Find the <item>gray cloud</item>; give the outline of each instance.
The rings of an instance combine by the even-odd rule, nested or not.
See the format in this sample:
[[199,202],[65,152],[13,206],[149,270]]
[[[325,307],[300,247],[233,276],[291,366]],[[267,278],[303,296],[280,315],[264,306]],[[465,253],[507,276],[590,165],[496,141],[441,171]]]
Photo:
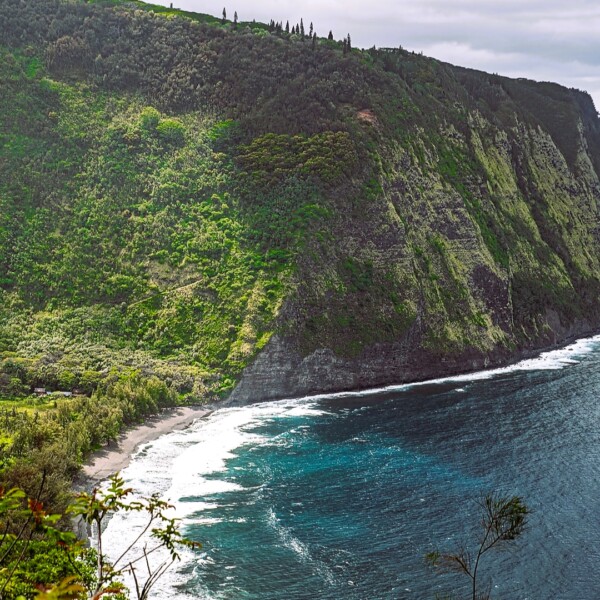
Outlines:
[[[332,0],[325,3],[314,0],[257,0],[235,6],[227,0],[173,0],[176,7],[220,16],[224,3],[230,16],[237,10],[240,20],[298,22],[302,16],[306,26],[312,21],[318,34],[326,35],[331,28],[337,40],[350,33],[355,46],[366,47],[401,46],[451,63],[514,77],[525,77],[536,80],[553,81],[589,91],[600,108],[600,3],[596,0],[571,0],[568,4],[561,0],[379,0],[366,3],[362,0]],[[166,6],[171,0],[153,0]]]

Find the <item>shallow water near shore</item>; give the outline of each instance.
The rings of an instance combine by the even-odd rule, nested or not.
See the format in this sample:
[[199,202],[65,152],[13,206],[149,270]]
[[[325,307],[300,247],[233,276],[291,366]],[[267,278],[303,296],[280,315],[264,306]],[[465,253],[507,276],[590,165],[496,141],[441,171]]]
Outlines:
[[[130,485],[144,494],[159,492],[174,503],[186,534],[204,545],[199,551],[187,551],[155,588],[155,598],[258,599],[360,599],[433,598],[436,593],[461,590],[461,578],[434,574],[422,557],[433,548],[451,549],[472,539],[478,523],[477,500],[488,491],[522,495],[532,511],[528,529],[509,551],[486,555],[481,574],[491,582],[493,598],[583,600],[600,598],[600,579],[597,575],[600,527],[600,335],[504,369],[379,390],[219,409],[187,430],[171,433],[141,447],[123,475]],[[114,558],[141,524],[132,514],[111,519],[105,536]]]

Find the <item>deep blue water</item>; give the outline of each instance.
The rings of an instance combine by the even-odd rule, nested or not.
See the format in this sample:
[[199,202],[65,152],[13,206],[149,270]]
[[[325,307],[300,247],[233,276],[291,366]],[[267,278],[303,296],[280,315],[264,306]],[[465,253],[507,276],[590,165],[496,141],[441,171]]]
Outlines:
[[[321,599],[433,599],[438,592],[461,591],[462,577],[435,574],[425,563],[424,554],[435,548],[450,550],[475,540],[479,518],[477,500],[488,491],[521,495],[532,511],[526,532],[506,550],[487,554],[481,567],[483,579],[491,582],[492,598],[586,600],[600,597],[600,340],[581,343],[486,379],[464,378],[368,394],[272,403],[219,411],[190,430],[164,437],[145,448],[124,475],[145,492],[161,490],[176,503],[188,535],[204,544],[165,579],[158,597],[280,600]],[[115,520],[115,532],[123,527]]]

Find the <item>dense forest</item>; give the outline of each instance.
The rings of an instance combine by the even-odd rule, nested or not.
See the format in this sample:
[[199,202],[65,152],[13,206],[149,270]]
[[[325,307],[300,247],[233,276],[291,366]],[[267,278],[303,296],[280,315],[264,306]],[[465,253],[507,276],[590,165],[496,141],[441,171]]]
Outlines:
[[[274,397],[403,381],[504,361],[597,327],[600,292],[600,124],[590,96],[581,91],[463,69],[399,49],[356,50],[349,43],[272,25],[233,21],[121,0],[0,0],[0,412],[2,485],[22,488],[52,511],[63,513],[70,501],[70,483],[85,456],[146,415],[180,403],[213,401],[227,396],[242,380],[234,398]],[[34,595],[30,569],[21,584],[9,598]]]

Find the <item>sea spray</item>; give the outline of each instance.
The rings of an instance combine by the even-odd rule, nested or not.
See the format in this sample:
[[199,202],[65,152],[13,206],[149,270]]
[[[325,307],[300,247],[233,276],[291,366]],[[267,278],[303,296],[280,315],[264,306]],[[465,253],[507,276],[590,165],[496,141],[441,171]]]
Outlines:
[[[213,503],[196,499],[239,490],[239,486],[231,482],[215,479],[208,476],[226,470],[227,460],[234,457],[233,451],[247,445],[257,445],[270,440],[247,430],[254,425],[261,424],[278,417],[319,416],[325,412],[314,408],[316,401],[303,399],[216,410],[207,418],[196,421],[187,430],[172,432],[140,447],[132,458],[130,465],[122,472],[128,486],[133,488],[138,496],[148,496],[156,492],[173,505],[172,514],[182,521],[183,527],[195,524],[212,524],[223,520],[203,516],[203,512],[218,507]],[[110,558],[114,560],[134,541],[145,525],[144,515],[132,513],[121,513],[111,519],[104,534]],[[172,593],[172,587],[181,579],[177,574],[189,567],[198,558],[193,552],[183,550],[182,561],[174,564],[169,576],[163,579],[155,589],[157,593]],[[146,543],[150,548],[149,536],[144,536],[133,550],[140,552]],[[153,562],[159,564],[168,558],[167,552],[154,555]],[[132,578],[126,577],[126,584],[133,585]],[[206,556],[201,554],[199,561],[206,561]]]
[[[593,598],[596,591],[590,561],[580,556],[570,576],[562,577],[551,568],[552,562],[586,545],[590,508],[600,491],[600,446],[598,397],[600,390],[600,335],[504,368],[372,391],[346,393],[221,409],[182,432],[174,432],[140,448],[124,475],[127,483],[145,495],[157,491],[172,502],[186,532],[205,545],[200,552],[186,552],[156,590],[156,598],[254,598],[264,600],[317,598],[419,598],[431,595],[430,578],[421,559],[432,546],[467,535],[471,504],[490,487],[521,494],[533,504],[535,531],[523,537],[523,567],[514,569],[510,559],[490,568],[499,594],[508,597],[546,597],[558,584],[567,591],[560,598]],[[111,521],[105,535],[111,549],[127,543],[122,533],[138,527],[131,515]],[[568,522],[571,530],[557,541],[554,532]],[[592,590],[588,596],[574,594],[581,589]]]

